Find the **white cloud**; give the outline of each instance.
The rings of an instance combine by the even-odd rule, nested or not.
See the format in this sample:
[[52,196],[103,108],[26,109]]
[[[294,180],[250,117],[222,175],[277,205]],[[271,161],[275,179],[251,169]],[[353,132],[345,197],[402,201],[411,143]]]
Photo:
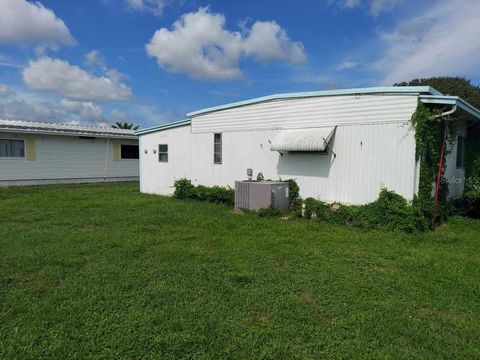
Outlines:
[[117,121],[131,122],[135,124],[145,126],[154,125],[180,119],[188,109],[176,109],[175,111],[159,107],[155,105],[134,100],[118,104],[121,108],[114,108],[91,101],[75,101],[70,99],[52,100],[51,97],[28,91],[15,90],[10,97],[0,97],[0,119],[9,119],[42,122],[70,123],[77,124],[84,124],[109,127]]
[[118,122],[116,121],[123,122],[127,121],[128,115],[125,113],[116,109],[113,109],[111,112],[111,117],[112,121]]
[[348,70],[356,68],[358,65],[358,63],[353,61],[347,60],[345,60],[337,66],[337,70]]
[[14,95],[14,93],[12,89],[6,85],[2,84],[0,84],[0,98],[4,97],[8,97]]
[[442,0],[437,2],[429,8],[420,16],[402,21],[392,32],[383,34],[383,40],[386,48],[381,58],[376,63],[374,68],[384,76],[383,83],[388,84],[410,80],[414,78],[447,75],[468,75],[479,69],[480,63],[480,39],[478,35],[480,31],[480,2],[469,0]]
[[42,90],[52,92],[64,97],[72,99],[90,101],[113,101],[126,100],[132,97],[131,89],[126,85],[120,82],[118,78],[114,78],[107,76],[96,76],[89,73],[76,66],[72,65],[65,61],[48,57],[45,56],[29,63],[22,71],[23,80],[28,87],[35,90]]
[[43,122],[79,123],[86,123],[95,124],[99,122],[99,118],[81,115],[79,111],[71,111],[63,106],[61,102],[54,101],[29,93],[22,93],[20,94],[15,94],[7,98],[0,98],[0,119],[7,119]]
[[6,119],[47,122],[68,122],[68,118],[66,112],[62,109],[55,102],[28,100],[21,98],[15,98],[2,101],[0,98],[0,118]]
[[369,7],[370,11],[374,16],[378,16],[382,12],[391,10],[401,5],[407,1],[408,0],[371,0],[370,3]]
[[107,67],[104,56],[97,50],[92,50],[85,55],[85,64],[100,71],[104,73],[105,76],[115,82],[119,83],[127,78],[127,76],[116,69]]
[[120,82],[125,79],[129,77],[128,76],[113,68],[109,69],[105,68],[104,70],[107,77],[113,80],[113,81]]
[[0,43],[31,43],[46,47],[55,48],[61,45],[74,45],[75,41],[65,23],[55,15],[53,11],[44,7],[41,3],[22,0],[0,0]]
[[92,102],[83,102],[70,100],[66,99],[62,99],[60,102],[61,107],[66,110],[73,113],[77,114],[84,119],[88,119],[101,120],[103,111],[101,106]]
[[22,66],[23,65],[13,63],[3,62],[0,61],[0,66],[7,67],[17,68],[21,68]]
[[23,92],[17,93],[13,92],[9,97],[0,97],[0,119],[9,119],[42,122],[50,122],[84,124],[90,124],[97,125],[108,122],[112,122],[110,118],[103,116],[103,110],[101,106],[92,102],[83,102],[64,99],[57,101],[52,100],[39,95],[28,92]]
[[255,22],[250,29],[244,28],[242,32],[229,31],[225,27],[225,16],[212,13],[206,8],[200,8],[197,12],[184,14],[180,19],[173,24],[173,29],[162,28],[156,31],[146,47],[149,56],[155,57],[159,66],[172,73],[184,73],[194,78],[207,79],[235,79],[241,77],[242,73],[239,64],[241,58],[249,56],[263,62],[277,60],[298,64],[306,62],[306,56],[301,42],[292,42],[285,31],[275,22]]
[[307,60],[302,43],[298,42],[292,42],[289,38],[285,30],[283,29],[274,21],[267,22],[257,21],[247,33],[243,41],[243,48],[247,56],[252,56],[262,61],[266,62],[274,60],[283,60],[295,64],[304,64]]
[[360,5],[361,4],[361,0],[344,0],[343,2],[343,6],[346,8],[354,8]]
[[106,64],[103,57],[100,53],[100,52],[96,50],[92,50],[85,55],[85,63],[89,66],[97,66],[102,67]]
[[125,0],[127,7],[133,10],[143,12],[148,12],[158,16],[162,14],[165,6],[165,0]]
[[378,16],[380,13],[391,10],[392,10],[410,0],[326,0],[330,4],[334,4],[341,7],[341,8],[350,9],[361,7],[367,8],[370,13],[374,16]]

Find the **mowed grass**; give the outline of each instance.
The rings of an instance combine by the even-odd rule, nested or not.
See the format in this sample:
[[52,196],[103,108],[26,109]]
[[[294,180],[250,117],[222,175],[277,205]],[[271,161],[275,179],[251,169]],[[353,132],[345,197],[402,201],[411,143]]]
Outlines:
[[211,358],[480,358],[480,221],[452,218],[447,225],[432,233],[409,235],[356,229],[300,220],[263,219],[251,214],[237,214],[224,206],[139,194],[137,184],[112,184],[108,185],[77,185],[0,189],[0,358],[22,359],[149,358],[164,359]]

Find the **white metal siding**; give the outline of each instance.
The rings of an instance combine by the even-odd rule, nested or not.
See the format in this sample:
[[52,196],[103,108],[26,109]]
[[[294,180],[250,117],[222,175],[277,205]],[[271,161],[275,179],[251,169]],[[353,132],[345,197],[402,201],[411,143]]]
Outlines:
[[307,128],[311,127],[345,125],[372,123],[387,123],[404,122],[410,120],[412,113],[416,110],[418,96],[414,94],[404,95],[386,95],[359,95],[329,96],[312,98],[286,99],[254,104],[203,114],[192,118],[192,133],[226,132],[231,131],[258,130],[296,128]]
[[[266,179],[296,179],[300,187],[302,197],[313,197],[332,202],[336,201],[351,204],[362,204],[375,200],[381,188],[386,187],[411,200],[415,190],[415,145],[413,132],[408,123],[411,113],[404,115],[403,123],[387,124],[339,126],[331,143],[333,150],[338,157],[319,155],[295,155],[286,153],[282,158],[278,152],[271,151],[269,142],[278,134],[279,130],[247,131],[224,132],[223,137],[223,164],[213,164],[213,133],[192,133],[190,125],[145,135],[140,137],[141,191],[147,193],[172,194],[174,180],[184,177],[192,180],[194,184],[234,186],[235,180],[246,179],[246,168],[253,168],[255,177],[261,171]],[[169,164],[158,163],[158,154],[153,154],[153,149],[158,149],[158,144],[169,144]]]
[[[191,135],[190,126],[185,126],[140,136],[139,142],[140,160],[140,172],[142,175],[140,178],[140,191],[145,193],[164,194],[169,194],[173,193],[173,184],[176,179],[183,178],[191,178],[192,174],[192,159]],[[168,163],[158,161],[158,144],[168,144]]]
[[[34,138],[36,147],[36,160],[29,161],[24,158],[0,158],[0,185],[2,181],[23,180],[75,179],[100,178],[119,178],[138,177],[139,171],[138,160],[127,160],[113,161],[113,142],[119,142],[123,144],[136,144],[137,140],[110,139],[108,146],[107,166],[105,172],[105,164],[107,145],[107,139],[103,138],[89,139],[82,139],[77,137],[67,136],[35,135],[27,135]],[[11,138],[26,139],[24,134],[0,133],[0,138]]]

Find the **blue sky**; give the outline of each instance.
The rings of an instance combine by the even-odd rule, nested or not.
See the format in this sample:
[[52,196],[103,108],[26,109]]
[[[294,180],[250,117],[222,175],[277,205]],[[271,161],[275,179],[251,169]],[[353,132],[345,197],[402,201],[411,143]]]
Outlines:
[[30,2],[23,0],[0,0],[0,118],[41,121],[84,123],[107,125],[117,120],[133,122],[144,127],[182,119],[187,112],[207,107],[274,93],[385,85],[399,81],[436,75],[456,75],[469,77],[475,83],[480,83],[480,20],[480,0],[304,0],[295,2],[284,0],[235,1],[171,0],[85,0],[81,1],[49,0]]

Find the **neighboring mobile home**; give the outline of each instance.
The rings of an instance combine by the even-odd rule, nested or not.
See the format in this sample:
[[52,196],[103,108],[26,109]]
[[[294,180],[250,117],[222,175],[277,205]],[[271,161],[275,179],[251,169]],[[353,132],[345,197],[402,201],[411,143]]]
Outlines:
[[126,181],[138,180],[139,169],[138,154],[138,140],[133,131],[89,126],[31,122],[11,120],[0,120],[0,186],[28,185],[58,183],[72,183]]
[[[411,118],[419,102],[449,110],[455,107],[465,120],[458,126],[460,140],[466,135],[468,122],[480,119],[480,112],[458,97],[446,96],[429,86],[350,89],[274,95],[206,109],[189,113],[186,120],[135,132],[140,136],[140,188],[143,193],[172,194],[175,179],[188,178],[195,184],[233,186],[235,181],[245,179],[247,167],[253,169],[255,178],[260,171],[266,179],[296,179],[302,197],[313,197],[324,201],[351,204],[364,204],[375,200],[383,186],[411,200],[419,189],[419,164],[416,160],[414,130],[411,125]],[[447,159],[447,177],[457,179],[450,184],[450,194],[454,197],[462,196],[463,188],[463,140],[452,146]]]

